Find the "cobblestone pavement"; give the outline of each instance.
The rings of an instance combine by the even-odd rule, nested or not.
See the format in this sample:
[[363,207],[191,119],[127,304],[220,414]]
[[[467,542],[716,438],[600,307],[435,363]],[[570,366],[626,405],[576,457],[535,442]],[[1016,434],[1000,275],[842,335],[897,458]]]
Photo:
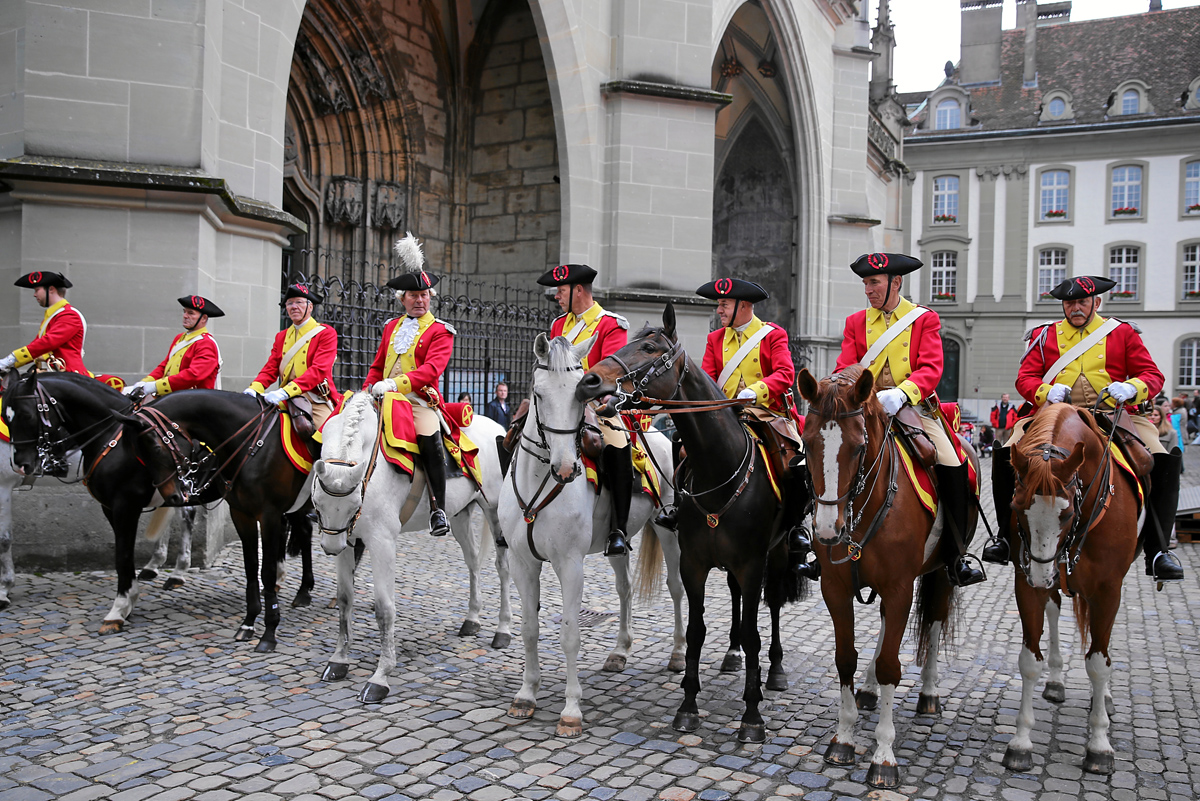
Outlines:
[[[1090,690],[1069,610],[1065,614],[1066,702],[1058,707],[1037,697],[1034,770],[1010,775],[999,763],[1014,724],[1021,689],[1015,664],[1020,633],[1009,568],[993,569],[990,582],[965,591],[956,651],[944,657],[940,685],[945,710],[937,717],[915,715],[918,675],[909,641],[904,644],[904,681],[898,693],[896,751],[903,769],[899,792],[873,791],[864,782],[876,716],[864,712],[859,721],[860,762],[853,769],[826,767],[820,756],[836,725],[837,681],[832,660],[833,634],[819,596],[785,609],[784,635],[791,689],[767,694],[768,742],[742,747],[732,726],[741,712],[741,676],[717,672],[728,620],[721,574],[710,577],[713,618],[702,673],[702,729],[681,737],[669,725],[681,697],[678,675],[666,671],[671,632],[668,597],[635,610],[636,644],[628,669],[616,675],[598,671],[617,631],[611,618],[583,632],[584,737],[571,741],[553,736],[563,691],[563,668],[553,616],[559,610],[557,582],[544,571],[541,708],[531,720],[515,721],[504,714],[519,685],[523,660],[518,638],[503,652],[488,648],[496,617],[491,611],[479,636],[455,636],[465,610],[467,576],[453,541],[402,535],[397,666],[386,702],[364,707],[354,696],[373,669],[378,645],[365,569],[360,570],[356,659],[348,682],[322,683],[320,673],[333,647],[337,618],[323,603],[304,610],[285,609],[278,652],[262,655],[231,639],[242,610],[241,554],[231,547],[215,568],[190,572],[185,589],[170,592],[148,585],[125,633],[101,637],[96,633],[116,583],[111,573],[19,575],[11,609],[0,614],[0,800],[227,801],[503,798],[687,799],[844,798],[1114,799],[1200,797],[1200,663],[1196,662],[1200,546],[1180,545],[1189,580],[1160,593],[1131,569],[1114,635],[1113,739],[1118,771],[1107,779],[1081,773]],[[583,604],[594,611],[617,609],[605,560],[592,557]],[[332,561],[317,553],[317,599],[334,596]],[[1192,448],[1188,477],[1200,474],[1200,448]],[[877,627],[877,612],[865,610],[861,626]],[[290,599],[299,579],[293,568],[284,592]],[[860,635],[860,651],[873,641],[873,632]]]

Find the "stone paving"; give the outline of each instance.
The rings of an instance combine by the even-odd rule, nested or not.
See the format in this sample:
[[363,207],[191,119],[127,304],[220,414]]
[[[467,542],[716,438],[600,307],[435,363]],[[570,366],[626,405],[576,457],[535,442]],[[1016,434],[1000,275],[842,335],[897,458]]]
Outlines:
[[[956,649],[942,658],[940,716],[917,716],[913,642],[904,645],[905,676],[897,695],[897,749],[903,782],[896,792],[871,790],[864,782],[876,716],[863,712],[858,723],[860,762],[851,769],[826,766],[820,756],[836,725],[838,695],[832,631],[818,594],[785,610],[784,635],[791,689],[767,693],[768,741],[747,747],[736,742],[742,676],[717,672],[728,620],[723,575],[710,577],[710,641],[703,660],[702,730],[680,736],[669,725],[681,697],[678,674],[667,673],[671,628],[668,596],[635,610],[636,644],[628,669],[615,675],[598,670],[617,633],[611,617],[583,632],[584,737],[556,739],[553,728],[562,705],[563,667],[553,615],[561,611],[552,571],[544,571],[541,707],[531,720],[515,721],[504,714],[519,685],[523,661],[519,637],[507,651],[489,649],[496,616],[490,610],[477,637],[456,637],[465,607],[466,572],[453,541],[403,534],[400,540],[398,662],[385,703],[364,707],[354,696],[373,670],[378,642],[365,569],[359,571],[356,662],[347,681],[325,684],[319,677],[334,644],[337,615],[322,602],[303,610],[285,609],[278,652],[262,655],[232,640],[243,600],[240,552],[229,548],[215,568],[191,572],[182,591],[147,586],[125,633],[101,637],[96,633],[115,586],[112,573],[20,575],[10,610],[0,613],[0,801],[81,801],[376,800],[530,798],[701,801],[803,797],[812,801],[837,799],[1114,799],[1200,797],[1200,663],[1192,661],[1198,643],[1200,546],[1180,545],[1189,580],[1160,593],[1131,569],[1114,635],[1113,741],[1117,773],[1103,778],[1081,773],[1090,690],[1069,611],[1063,621],[1067,699],[1058,707],[1037,697],[1034,766],[1028,774],[1012,775],[1000,765],[1021,694],[1015,663],[1021,628],[1012,595],[1012,568],[993,569],[991,581],[964,592]],[[605,560],[592,557],[583,604],[593,610],[615,610],[617,603]],[[334,593],[332,561],[317,552],[317,599]],[[860,651],[872,644],[877,612],[863,609]],[[1200,448],[1192,448],[1189,476],[1200,474]],[[299,570],[291,569],[284,596],[295,592]],[[496,578],[489,576],[489,599],[497,593]]]

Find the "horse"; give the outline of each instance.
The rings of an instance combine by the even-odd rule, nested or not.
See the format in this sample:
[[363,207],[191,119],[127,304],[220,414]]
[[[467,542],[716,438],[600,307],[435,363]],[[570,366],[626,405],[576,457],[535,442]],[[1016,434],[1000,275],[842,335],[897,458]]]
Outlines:
[[[764,742],[767,728],[757,706],[763,701],[760,660],[761,640],[758,629],[759,596],[764,597],[771,611],[772,628],[767,689],[787,689],[787,678],[779,636],[779,615],[783,604],[804,598],[808,582],[790,569],[784,529],[785,504],[779,500],[756,442],[734,411],[742,402],[727,400],[715,383],[688,358],[677,338],[674,308],[669,303],[664,310],[662,328],[645,327],[623,349],[593,366],[578,384],[579,401],[601,399],[611,408],[644,409],[659,406],[669,412],[687,452],[688,484],[677,492],[688,502],[676,505],[681,574],[689,610],[686,638],[684,697],[672,724],[678,732],[695,732],[701,724],[696,698],[700,688],[699,662],[706,634],[704,619],[705,584],[711,568],[725,568],[736,613],[740,595],[740,642],[745,654],[744,710],[738,735],[741,742]],[[722,669],[736,669],[737,636],[734,640]],[[805,498],[793,499],[803,507]]]
[[[380,447],[382,415],[367,392],[351,395],[340,413],[328,419],[323,429],[322,457],[315,463],[311,497],[319,520],[322,550],[337,559],[339,626],[336,648],[321,677],[325,682],[345,679],[350,666],[355,569],[358,555],[350,543],[364,543],[371,556],[375,597],[375,612],[382,642],[376,670],[357,696],[364,703],[380,703],[390,692],[388,678],[396,663],[395,634],[395,587],[396,537],[398,530],[425,530],[429,512],[424,471],[415,467],[415,479],[388,465]],[[475,416],[463,432],[478,445],[483,488],[479,488],[466,476],[449,477],[446,486],[446,510],[454,535],[462,547],[470,575],[470,603],[468,617],[459,630],[459,636],[477,635],[482,604],[480,573],[494,532],[499,531],[495,507],[503,478],[496,450],[496,437],[503,434],[502,426],[483,416]],[[501,582],[500,626],[491,643],[494,648],[506,648],[510,642],[511,608],[506,550],[497,548],[496,566]],[[487,523],[476,546],[471,534],[471,508],[478,507]]]
[[[813,518],[814,547],[822,568],[821,590],[835,629],[835,660],[840,681],[841,699],[837,730],[826,751],[826,763],[851,766],[855,761],[854,729],[859,709],[879,709],[875,749],[866,779],[874,787],[891,788],[900,784],[900,770],[892,748],[895,738],[893,711],[895,691],[902,674],[898,651],[912,609],[914,583],[919,579],[916,602],[917,662],[923,665],[917,714],[939,713],[937,654],[943,639],[950,640],[956,597],[938,548],[944,516],[931,514],[921,503],[913,484],[899,478],[901,459],[891,420],[875,397],[873,374],[857,364],[819,382],[804,368],[798,376],[798,389],[810,405],[803,436],[816,506]],[[854,600],[865,586],[880,597],[881,624],[876,650],[870,662],[863,691],[853,692],[858,656],[854,646]],[[973,450],[968,450],[968,458],[978,468]]]
[[[539,333],[534,346],[535,363],[530,394],[530,408],[498,502],[500,525],[511,551],[513,573],[522,602],[522,638],[526,657],[522,683],[507,712],[512,718],[525,719],[533,715],[541,682],[538,648],[542,562],[549,561],[562,588],[561,638],[566,668],[565,704],[556,727],[557,737],[573,738],[583,735],[582,691],[577,667],[580,644],[579,616],[582,602],[584,556],[603,551],[610,529],[611,505],[606,488],[598,496],[586,479],[577,443],[584,425],[584,404],[576,398],[576,387],[583,374],[581,361],[594,344],[594,337],[574,347],[562,336],[551,340]],[[660,564],[660,547],[667,551],[668,572],[676,572],[671,557],[677,550],[666,533],[659,534],[650,521],[656,506],[645,493],[636,492],[631,502],[628,530],[644,532],[638,591],[645,597],[648,578]],[[620,606],[616,643],[603,665],[603,671],[623,671],[632,647],[629,555],[608,558],[615,574]],[[660,432],[647,432],[643,437],[655,464],[670,464],[670,442]],[[669,580],[675,606],[675,649],[671,663],[677,666],[682,624],[678,580]],[[663,481],[662,503],[670,503],[674,495]]]
[[1045,666],[1040,646],[1044,618],[1050,622],[1050,675],[1043,697],[1053,702],[1065,701],[1058,637],[1060,590],[1071,596],[1082,645],[1088,648],[1085,664],[1093,691],[1083,771],[1107,775],[1114,771],[1115,755],[1108,738],[1111,661],[1108,650],[1113,626],[1120,605],[1122,581],[1137,552],[1140,525],[1137,492],[1132,477],[1113,463],[1106,436],[1102,434],[1091,414],[1061,402],[1041,407],[1010,454],[1017,481],[1011,507],[1010,552],[1015,555],[1014,588],[1022,625],[1023,645],[1018,660],[1022,681],[1022,697],[1014,734],[1005,751],[1002,764],[1014,771],[1027,772],[1033,765],[1031,731],[1035,721],[1032,694]]

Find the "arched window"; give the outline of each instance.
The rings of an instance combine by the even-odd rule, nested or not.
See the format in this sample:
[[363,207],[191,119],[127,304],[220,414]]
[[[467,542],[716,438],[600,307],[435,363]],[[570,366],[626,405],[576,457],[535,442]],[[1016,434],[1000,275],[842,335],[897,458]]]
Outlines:
[[953,251],[941,251],[932,253],[931,284],[931,299],[935,302],[954,302],[956,298],[957,253]]
[[936,110],[935,125],[935,130],[949,130],[961,128],[961,111],[958,101],[951,99],[945,99],[939,103]]
[[1121,101],[1121,114],[1125,115],[1130,114],[1136,114],[1140,113],[1140,93],[1135,89],[1128,89],[1123,93]]
[[1066,112],[1066,103],[1062,98],[1056,97],[1048,103],[1048,111],[1051,117],[1058,119]]
[[941,176],[933,179],[933,223],[948,224],[957,223],[959,192],[959,176]]
[[1060,248],[1047,248],[1039,251],[1038,282],[1039,299],[1043,300],[1050,299],[1050,291],[1065,279],[1067,266],[1067,251]]
[[1135,217],[1141,215],[1142,173],[1142,167],[1135,165],[1130,165],[1112,168],[1112,189],[1110,213],[1112,217]]
[[1070,173],[1065,170],[1046,170],[1041,176],[1040,220],[1055,219],[1066,219],[1069,206],[1069,191]]
[[1200,338],[1191,338],[1181,341],[1179,355],[1179,387],[1185,387],[1194,388],[1200,386]]

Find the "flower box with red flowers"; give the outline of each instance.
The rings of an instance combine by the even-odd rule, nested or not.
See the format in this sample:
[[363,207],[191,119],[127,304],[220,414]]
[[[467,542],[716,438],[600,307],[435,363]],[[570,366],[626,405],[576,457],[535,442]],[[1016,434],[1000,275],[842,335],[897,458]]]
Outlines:
[[934,293],[931,300],[943,302],[950,302],[955,301],[956,295],[952,293]]
[[1189,290],[1184,293],[1184,298],[1190,300],[1200,300],[1200,290]]
[[1114,299],[1121,300],[1132,300],[1136,298],[1136,292],[1132,291],[1113,291],[1110,296]]
[[1066,210],[1059,209],[1057,210],[1050,210],[1044,213],[1044,219],[1065,219],[1067,215]]
[[1039,300],[1045,302],[1053,301],[1058,300],[1052,296],[1049,292],[1045,293],[1041,293]]
[[1200,203],[1188,205],[1187,210],[1188,214],[1200,214]]
[[1140,209],[1136,207],[1123,207],[1114,209],[1112,213],[1115,216],[1135,216],[1140,213]]
[[936,215],[932,218],[935,223],[956,223],[957,219],[956,215],[943,214],[941,215]]

